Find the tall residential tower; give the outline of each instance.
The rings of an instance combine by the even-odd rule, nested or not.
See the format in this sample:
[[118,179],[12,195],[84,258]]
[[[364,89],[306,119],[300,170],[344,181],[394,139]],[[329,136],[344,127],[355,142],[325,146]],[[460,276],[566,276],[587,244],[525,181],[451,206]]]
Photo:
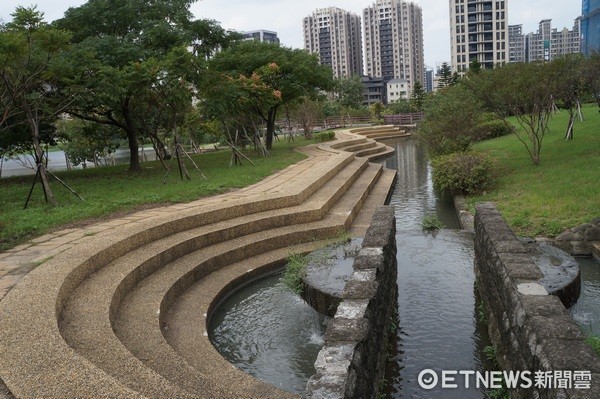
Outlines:
[[304,39],[305,48],[309,53],[318,54],[321,65],[327,65],[331,67],[336,78],[363,74],[362,59],[361,23],[359,15],[335,7],[318,9],[311,15],[303,19]]
[[371,77],[383,77],[385,82],[394,79],[406,79],[408,93],[412,93],[415,82],[419,81],[424,85],[425,79],[422,10],[418,4],[409,1],[399,0],[377,0],[371,7],[364,9],[363,13],[365,36],[365,70],[367,75]]
[[509,59],[508,10],[508,0],[495,1],[483,0],[450,0],[450,19],[452,64],[453,70],[462,73],[466,72],[471,61],[475,59],[480,63],[482,67],[490,69],[497,65],[507,63]]
[[584,54],[588,55],[594,52],[600,52],[600,0],[582,0],[582,11],[581,28],[582,40],[581,47]]

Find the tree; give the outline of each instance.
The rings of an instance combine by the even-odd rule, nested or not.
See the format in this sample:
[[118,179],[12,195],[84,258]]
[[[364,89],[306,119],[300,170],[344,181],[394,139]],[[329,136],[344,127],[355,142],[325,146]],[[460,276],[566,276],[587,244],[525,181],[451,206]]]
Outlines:
[[569,119],[564,139],[569,140],[573,139],[573,134],[576,109],[580,114],[580,97],[584,90],[585,85],[583,75],[584,57],[578,53],[569,55],[554,59],[549,65],[550,70],[553,96],[556,100],[561,101],[563,106],[569,112]]
[[85,168],[87,162],[91,162],[98,167],[100,157],[104,157],[114,152],[118,147],[118,132],[115,132],[116,128],[106,125],[97,126],[97,125],[83,120],[73,119],[66,119],[57,122],[56,134],[62,140],[61,147],[65,152],[70,162],[75,165],[81,165]]
[[481,100],[485,102],[488,108],[496,113],[504,120],[508,122],[508,117],[514,116],[523,130],[515,129],[514,133],[526,148],[534,164],[539,165],[543,140],[548,130],[548,123],[551,116],[554,103],[552,88],[551,75],[548,64],[524,63],[513,63],[491,70],[485,70],[465,84],[475,88],[473,92],[477,94]]
[[416,81],[414,87],[413,92],[411,98],[411,104],[414,110],[419,111],[419,112],[423,110],[423,107],[425,99],[426,94],[420,81]]
[[594,51],[584,62],[584,70],[583,72],[586,89],[589,92],[593,95],[597,103],[600,113],[600,51]]
[[[64,18],[56,22],[56,25],[74,32],[74,48],[63,65],[69,76],[63,82],[63,92],[78,99],[69,109],[70,115],[100,124],[115,126],[123,131],[127,139],[130,152],[130,171],[138,171],[140,167],[138,151],[140,138],[149,133],[140,122],[146,120],[148,105],[143,102],[148,99],[156,99],[156,87],[163,82],[165,59],[176,53],[181,54],[181,49],[191,49],[191,53],[200,61],[210,56],[216,48],[225,48],[240,35],[227,33],[213,20],[193,20],[189,10],[192,0],[91,0],[81,6],[67,10]],[[180,58],[187,61],[191,58]]]
[[309,139],[313,128],[317,123],[323,119],[323,108],[318,102],[305,97],[303,102],[298,103],[291,112],[291,116],[295,122],[301,125],[303,129],[305,137]]
[[444,62],[441,67],[439,73],[440,79],[439,77],[438,88],[442,88],[454,85],[456,83],[452,73],[452,71],[450,67],[447,62]]
[[469,73],[471,74],[475,74],[479,73],[482,69],[481,63],[479,62],[477,58],[473,57],[475,58],[472,58],[469,64]]
[[[300,102],[306,97],[315,98],[321,90],[331,90],[333,82],[331,71],[328,67],[319,65],[317,57],[302,50],[294,50],[274,44],[249,41],[237,43],[229,48],[217,54],[209,62],[210,80],[206,81],[204,93],[207,102],[218,106],[222,111],[231,112],[241,108],[259,117],[266,125],[266,148],[271,150],[275,129],[275,123],[279,109],[284,105]],[[229,100],[224,102],[219,99],[224,93],[214,87],[228,87],[229,94],[243,92],[244,104],[228,95]]]
[[334,91],[338,101],[342,107],[356,109],[362,107],[363,99],[364,86],[359,75],[354,75],[349,77],[342,77],[335,80],[335,86]]
[[34,7],[28,8],[18,7],[13,14],[13,21],[0,28],[0,82],[3,107],[0,128],[6,132],[10,130],[14,133],[25,132],[18,125],[27,126],[35,158],[37,173],[40,177],[47,200],[51,205],[56,205],[56,201],[51,190],[43,164],[44,152],[41,145],[42,130],[45,123],[56,118],[64,109],[69,98],[62,102],[56,100],[55,85],[59,76],[59,69],[53,67],[53,63],[68,46],[69,34],[61,30],[50,27],[43,21],[43,14]]
[[479,125],[482,121],[483,114],[483,107],[481,101],[469,90],[463,85],[454,85],[426,99],[424,106],[425,119],[419,124],[418,136],[427,146],[430,153],[434,156],[444,155],[469,149],[480,137]]

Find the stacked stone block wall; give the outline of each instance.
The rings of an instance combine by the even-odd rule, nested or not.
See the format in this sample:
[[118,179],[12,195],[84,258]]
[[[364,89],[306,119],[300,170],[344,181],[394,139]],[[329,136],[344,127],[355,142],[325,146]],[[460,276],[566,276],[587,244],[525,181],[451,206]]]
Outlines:
[[585,399],[600,398],[600,358],[584,341],[585,337],[558,298],[547,294],[546,290],[537,282],[543,275],[525,248],[494,206],[490,203],[478,204],[475,219],[475,265],[478,289],[486,308],[489,329],[499,363],[504,370],[529,371],[533,380],[537,371],[547,372],[582,371],[591,376],[590,389],[559,388],[554,380],[551,388],[535,387],[509,390],[512,399],[552,398]]
[[375,399],[382,379],[388,344],[388,335],[395,310],[397,306],[397,272],[394,207],[384,206],[377,210],[368,229],[360,251],[354,262],[354,271],[346,286],[334,318],[329,323],[325,336],[325,344],[319,354],[315,365],[316,373],[309,381],[304,399]]

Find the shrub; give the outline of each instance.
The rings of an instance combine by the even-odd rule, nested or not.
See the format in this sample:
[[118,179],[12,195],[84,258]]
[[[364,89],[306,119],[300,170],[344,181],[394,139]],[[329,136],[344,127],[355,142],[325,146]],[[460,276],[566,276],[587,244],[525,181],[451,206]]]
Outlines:
[[317,141],[324,142],[333,140],[335,137],[335,132],[331,131],[322,131],[324,132],[317,133],[313,135],[313,138]]
[[494,113],[484,113],[481,117],[479,123],[477,127],[479,140],[485,140],[499,137],[511,134],[514,132],[514,127],[505,121],[501,119]]
[[479,194],[484,192],[492,187],[494,182],[494,164],[490,157],[486,154],[469,151],[470,152],[459,152],[448,155],[440,156],[432,160],[433,172],[433,180],[435,185],[444,190],[457,191],[461,190],[468,194]]

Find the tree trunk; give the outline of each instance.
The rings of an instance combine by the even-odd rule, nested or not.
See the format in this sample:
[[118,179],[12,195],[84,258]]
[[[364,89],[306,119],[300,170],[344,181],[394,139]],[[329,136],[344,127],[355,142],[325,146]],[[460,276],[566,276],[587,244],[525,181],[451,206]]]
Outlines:
[[122,104],[122,113],[124,117],[126,128],[125,130],[127,135],[128,144],[130,152],[130,161],[129,172],[137,173],[141,170],[139,152],[139,144],[136,130],[133,123],[130,113],[129,104],[129,98],[126,98]]
[[277,111],[277,107],[269,108],[267,120],[266,143],[266,148],[267,150],[271,150],[272,148],[274,132],[275,132],[275,124]]
[[48,177],[46,174],[46,169],[43,163],[44,151],[40,143],[38,124],[34,122],[35,126],[29,126],[32,128],[33,142],[33,146],[35,150],[35,155],[37,167],[40,171],[40,179],[42,182],[42,187],[46,196],[47,201],[53,206],[58,205],[48,182]]
[[47,200],[52,206],[56,206],[57,202],[51,190],[46,173],[46,170],[43,164],[43,156],[44,152],[39,141],[39,124],[37,119],[33,115],[30,109],[27,109],[27,120],[31,131],[36,160],[36,168],[38,169],[44,192]]
[[177,133],[175,133],[174,137],[175,141],[175,145],[176,157],[177,157],[180,174],[181,179],[185,178],[189,180],[190,176],[185,165],[183,158],[183,149],[181,146],[179,137]]
[[128,142],[128,146],[130,151],[130,162],[129,171],[137,173],[141,170],[139,152],[139,145],[137,135],[134,130],[128,127],[128,129],[126,130]]
[[569,120],[567,130],[565,136],[565,140],[572,140],[573,138],[574,121],[575,117],[573,108],[568,110],[569,114]]

